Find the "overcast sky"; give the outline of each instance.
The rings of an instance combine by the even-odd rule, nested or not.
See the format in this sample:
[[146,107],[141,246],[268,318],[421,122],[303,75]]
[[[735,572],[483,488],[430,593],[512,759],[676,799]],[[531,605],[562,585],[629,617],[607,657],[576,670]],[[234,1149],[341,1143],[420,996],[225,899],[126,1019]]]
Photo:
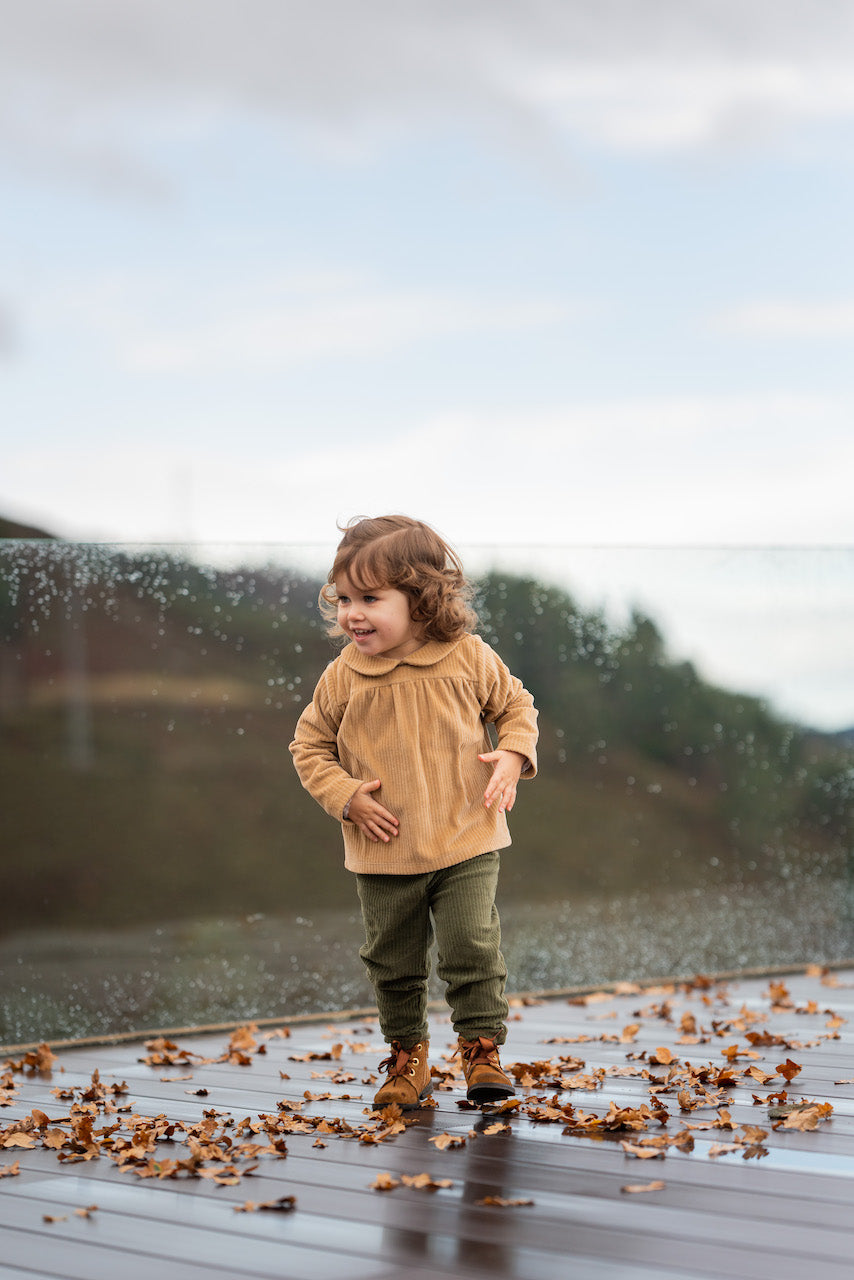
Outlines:
[[[0,0],[0,513],[76,538],[119,540],[334,542],[336,520],[400,509],[432,521],[459,544],[854,545],[854,257],[854,4],[848,0],[432,0]],[[838,720],[854,722],[854,687]]]

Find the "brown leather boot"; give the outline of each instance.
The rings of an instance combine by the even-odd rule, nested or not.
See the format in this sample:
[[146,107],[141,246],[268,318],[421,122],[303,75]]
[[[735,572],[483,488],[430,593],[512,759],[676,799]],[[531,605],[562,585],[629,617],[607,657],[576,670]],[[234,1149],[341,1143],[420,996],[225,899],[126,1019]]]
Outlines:
[[470,1101],[481,1103],[500,1100],[515,1094],[515,1089],[510,1079],[501,1068],[498,1049],[495,1041],[482,1036],[470,1042],[459,1037],[459,1051],[467,1086],[467,1096]]
[[424,1099],[432,1093],[432,1082],[428,1059],[429,1041],[423,1040],[405,1049],[397,1040],[391,1043],[389,1057],[380,1063],[378,1070],[387,1072],[387,1078],[376,1094],[373,1103],[375,1110],[395,1103],[403,1110],[417,1108]]

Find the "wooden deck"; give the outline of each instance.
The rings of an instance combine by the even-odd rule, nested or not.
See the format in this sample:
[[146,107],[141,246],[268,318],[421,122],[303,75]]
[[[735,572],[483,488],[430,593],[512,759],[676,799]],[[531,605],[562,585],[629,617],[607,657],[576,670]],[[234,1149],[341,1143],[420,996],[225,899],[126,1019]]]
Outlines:
[[[704,1277],[849,1280],[854,1270],[854,971],[609,993],[570,1003],[564,997],[515,1007],[504,1062],[527,1064],[516,1110],[461,1110],[462,1091],[451,1075],[436,1080],[435,1107],[408,1114],[405,1127],[370,1114],[373,1076],[383,1049],[375,1023],[365,1020],[292,1024],[288,1037],[266,1029],[231,1039],[227,1032],[182,1038],[155,1052],[142,1042],[61,1050],[49,1075],[32,1069],[19,1053],[0,1075],[0,1279],[128,1280],[269,1277],[310,1280],[449,1277],[602,1278]],[[437,1015],[432,1028],[434,1066],[449,1074],[450,1027]],[[792,1111],[804,1098],[816,1107]]]

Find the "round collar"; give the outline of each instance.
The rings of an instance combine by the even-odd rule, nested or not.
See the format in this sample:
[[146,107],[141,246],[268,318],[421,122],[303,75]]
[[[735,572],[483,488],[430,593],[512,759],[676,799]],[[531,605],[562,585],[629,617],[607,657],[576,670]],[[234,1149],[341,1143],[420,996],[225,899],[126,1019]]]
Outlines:
[[382,656],[374,656],[362,653],[352,641],[342,651],[341,657],[349,667],[363,675],[376,676],[387,674],[398,666],[403,665],[418,667],[426,667],[434,665],[442,660],[456,648],[462,637],[446,642],[428,641],[418,649],[403,658],[390,658]]

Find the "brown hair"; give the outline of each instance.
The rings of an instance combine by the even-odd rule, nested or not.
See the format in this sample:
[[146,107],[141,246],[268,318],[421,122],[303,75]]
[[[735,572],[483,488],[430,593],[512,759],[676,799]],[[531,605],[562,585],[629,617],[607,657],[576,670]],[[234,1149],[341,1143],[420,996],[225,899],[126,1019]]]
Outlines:
[[337,600],[335,589],[336,578],[345,576],[361,588],[391,587],[405,592],[410,597],[410,614],[426,640],[448,641],[456,639],[477,626],[477,616],[470,603],[472,591],[465,577],[460,559],[448,544],[429,525],[401,514],[374,518],[357,518],[346,526],[326,583],[320,593],[320,609],[328,624],[329,635],[337,638],[344,636],[336,621]]

